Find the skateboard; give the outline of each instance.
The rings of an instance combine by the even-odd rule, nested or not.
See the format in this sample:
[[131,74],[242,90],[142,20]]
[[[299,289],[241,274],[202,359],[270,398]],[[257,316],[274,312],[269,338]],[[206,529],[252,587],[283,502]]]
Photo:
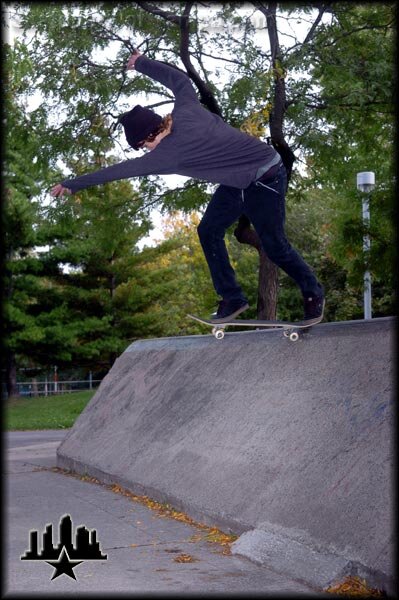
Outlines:
[[212,333],[216,339],[220,340],[224,338],[225,332],[225,328],[229,326],[234,327],[263,327],[278,328],[283,330],[283,335],[293,342],[299,340],[299,332],[296,330],[301,330],[305,331],[311,327],[321,322],[323,317],[304,321],[293,322],[265,320],[251,320],[235,319],[228,322],[216,323],[214,321],[203,319],[194,315],[188,314],[188,317],[201,323],[212,327]]

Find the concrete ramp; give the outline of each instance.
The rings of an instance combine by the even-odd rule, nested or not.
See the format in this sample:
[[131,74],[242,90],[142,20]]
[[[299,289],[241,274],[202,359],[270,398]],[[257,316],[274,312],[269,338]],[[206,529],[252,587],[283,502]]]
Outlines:
[[393,486],[393,371],[395,318],[320,324],[292,343],[278,330],[231,332],[221,342],[209,335],[136,341],[120,356],[58,450],[58,466],[120,484],[138,493],[169,503],[198,520],[240,534],[232,551],[322,588],[347,574],[360,574],[373,583],[388,590],[392,586]]

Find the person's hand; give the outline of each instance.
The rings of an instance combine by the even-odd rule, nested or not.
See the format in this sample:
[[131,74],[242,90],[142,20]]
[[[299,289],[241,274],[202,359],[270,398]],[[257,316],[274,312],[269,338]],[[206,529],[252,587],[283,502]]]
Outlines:
[[134,69],[135,63],[138,57],[142,55],[141,54],[136,48],[133,53],[130,57],[127,64],[126,68],[127,70]]
[[54,197],[61,197],[61,198],[66,194],[70,194],[73,192],[68,188],[64,187],[60,184],[57,184],[51,189],[50,194]]

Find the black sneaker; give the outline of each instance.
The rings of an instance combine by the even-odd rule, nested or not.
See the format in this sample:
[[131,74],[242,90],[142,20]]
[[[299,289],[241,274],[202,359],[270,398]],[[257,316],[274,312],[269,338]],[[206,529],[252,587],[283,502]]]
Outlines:
[[211,316],[211,320],[216,323],[228,322],[235,318],[244,311],[250,307],[246,300],[238,299],[234,300],[221,300],[219,303],[217,312],[213,313]]
[[320,291],[315,294],[311,294],[304,296],[304,320],[309,321],[313,321],[318,322],[322,320],[324,311],[325,301],[323,290],[320,286]]

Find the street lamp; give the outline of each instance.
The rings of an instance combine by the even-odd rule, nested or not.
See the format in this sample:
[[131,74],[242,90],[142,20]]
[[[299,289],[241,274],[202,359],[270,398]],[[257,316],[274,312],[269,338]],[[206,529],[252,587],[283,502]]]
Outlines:
[[[370,222],[369,201],[371,192],[372,192],[375,186],[375,176],[374,172],[361,172],[357,174],[357,189],[363,194],[362,201],[362,209],[363,223],[367,231]],[[369,270],[367,269],[364,274],[364,319],[372,319],[371,302],[371,276]],[[369,259],[369,253],[371,244],[369,235],[366,232],[363,238],[363,250],[367,263]]]

